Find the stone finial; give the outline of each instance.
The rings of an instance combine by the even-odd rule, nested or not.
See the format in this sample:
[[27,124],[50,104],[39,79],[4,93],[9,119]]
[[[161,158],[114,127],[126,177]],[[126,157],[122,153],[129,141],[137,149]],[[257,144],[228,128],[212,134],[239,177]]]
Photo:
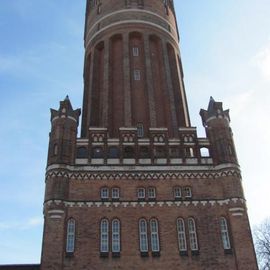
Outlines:
[[228,122],[229,124],[230,120],[229,110],[223,110],[223,103],[221,102],[216,102],[212,96],[211,95],[209,103],[208,108],[207,110],[202,109],[200,110],[200,114],[202,118],[202,121],[204,126],[208,126],[208,124],[211,120],[216,119],[226,119]]
[[77,122],[79,121],[79,117],[81,113],[81,110],[79,109],[73,110],[73,108],[68,95],[67,95],[65,99],[62,101],[60,101],[60,106],[58,110],[51,109],[51,121],[56,118],[64,118],[69,117]]

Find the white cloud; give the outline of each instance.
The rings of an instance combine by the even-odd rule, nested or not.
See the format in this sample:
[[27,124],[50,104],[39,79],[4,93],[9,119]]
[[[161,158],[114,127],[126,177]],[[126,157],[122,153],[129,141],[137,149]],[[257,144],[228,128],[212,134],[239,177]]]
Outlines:
[[7,230],[28,230],[33,228],[42,226],[43,222],[43,218],[39,216],[35,216],[37,217],[32,217],[25,221],[19,222],[12,222],[14,221],[8,222],[0,222],[0,231]]
[[257,67],[258,67],[265,79],[270,81],[270,40],[269,42],[265,47],[260,50],[258,54],[254,57],[254,62]]

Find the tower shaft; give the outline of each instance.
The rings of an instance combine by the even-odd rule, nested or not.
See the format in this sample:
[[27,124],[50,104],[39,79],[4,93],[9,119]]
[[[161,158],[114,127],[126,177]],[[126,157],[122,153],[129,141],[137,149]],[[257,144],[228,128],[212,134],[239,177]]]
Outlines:
[[109,136],[114,138],[119,136],[119,128],[143,126],[147,135],[149,128],[168,128],[170,137],[177,137],[178,127],[189,127],[190,123],[186,100],[180,54],[178,47],[178,36],[177,25],[172,1],[158,1],[154,0],[132,1],[115,0],[113,1],[88,1],[85,32],[85,58],[84,83],[85,81],[82,123],[82,136],[86,137],[89,127],[108,127]]

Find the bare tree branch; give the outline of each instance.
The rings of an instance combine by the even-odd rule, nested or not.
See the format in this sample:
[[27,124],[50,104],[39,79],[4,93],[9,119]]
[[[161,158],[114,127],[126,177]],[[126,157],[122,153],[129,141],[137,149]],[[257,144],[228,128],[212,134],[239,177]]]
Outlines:
[[258,260],[259,264],[261,270],[270,270],[270,218],[268,218],[261,224],[254,229],[254,234],[255,246]]

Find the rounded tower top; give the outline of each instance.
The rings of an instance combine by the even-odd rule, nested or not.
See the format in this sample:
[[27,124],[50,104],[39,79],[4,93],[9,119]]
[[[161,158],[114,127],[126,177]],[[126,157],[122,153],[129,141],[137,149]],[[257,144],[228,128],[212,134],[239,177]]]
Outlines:
[[163,31],[172,37],[178,44],[179,38],[176,19],[174,8],[173,0],[116,0],[112,1],[102,0],[88,0],[87,2],[85,32],[85,46],[87,47],[98,34],[107,30],[111,33],[120,26],[125,27],[132,25],[135,27],[154,28]]

